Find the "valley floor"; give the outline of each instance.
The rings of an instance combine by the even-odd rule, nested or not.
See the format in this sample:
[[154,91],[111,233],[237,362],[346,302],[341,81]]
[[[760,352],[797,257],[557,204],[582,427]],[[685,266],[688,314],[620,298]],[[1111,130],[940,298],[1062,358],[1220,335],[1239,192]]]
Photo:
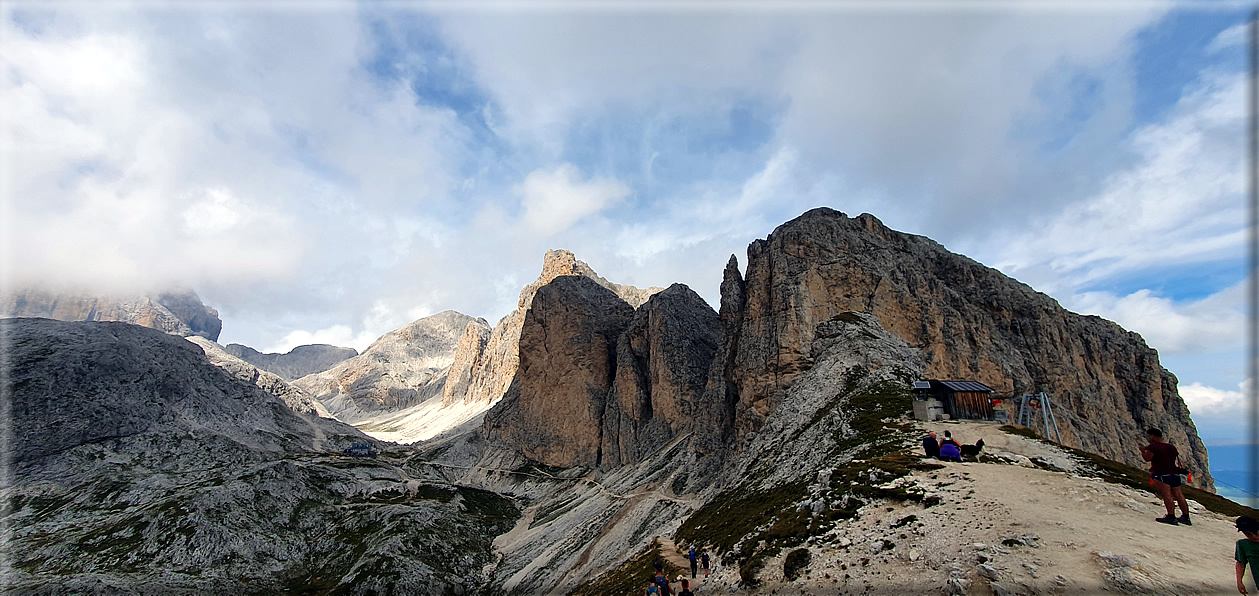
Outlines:
[[[1072,473],[1077,464],[1057,447],[1005,433],[995,425],[976,423],[923,423],[923,430],[950,430],[965,444],[984,438],[983,463],[947,463],[943,469],[914,473],[911,481],[941,499],[938,505],[875,503],[862,510],[861,515],[808,545],[813,560],[795,581],[786,581],[782,569],[787,549],[768,562],[758,576],[763,584],[754,590],[738,586],[738,568],[717,565],[711,578],[700,582],[697,594],[948,594],[1095,594],[1101,592],[1159,594],[1236,594],[1232,554],[1240,535],[1233,527],[1233,519],[1207,511],[1192,500],[1193,526],[1170,526],[1153,521],[1165,511],[1156,495]],[[1031,466],[989,462],[1022,460],[1018,457],[1041,457],[1066,471],[1051,471]],[[1248,572],[1248,589],[1255,590]]]

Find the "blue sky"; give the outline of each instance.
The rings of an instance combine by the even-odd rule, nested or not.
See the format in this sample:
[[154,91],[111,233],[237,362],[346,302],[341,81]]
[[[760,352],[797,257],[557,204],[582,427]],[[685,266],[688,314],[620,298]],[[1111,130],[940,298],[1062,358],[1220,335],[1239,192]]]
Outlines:
[[496,321],[514,306],[519,289],[537,275],[546,248],[570,248],[610,280],[644,286],[685,282],[715,305],[723,265],[776,226],[817,205],[874,214],[895,229],[925,235],[1031,285],[1074,311],[1102,315],[1142,334],[1178,378],[1203,438],[1218,445],[1241,440],[1244,305],[1244,8],[1139,2],[1068,9],[1042,4],[816,4],[779,11],[768,5],[480,4],[462,10],[451,5],[326,3],[309,6],[261,3],[3,4],[0,35],[6,156],[4,193],[5,281],[115,293],[190,286],[223,314],[223,340],[275,351],[317,341],[364,348],[374,337],[418,317],[450,308]]

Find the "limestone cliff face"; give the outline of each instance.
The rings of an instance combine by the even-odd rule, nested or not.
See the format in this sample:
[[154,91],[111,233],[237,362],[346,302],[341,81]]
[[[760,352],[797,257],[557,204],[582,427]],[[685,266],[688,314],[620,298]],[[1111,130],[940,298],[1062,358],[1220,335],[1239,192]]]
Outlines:
[[262,353],[248,346],[240,344],[229,344],[221,348],[223,351],[262,370],[272,373],[286,380],[292,380],[327,370],[341,362],[358,355],[356,349],[322,344],[317,344],[298,346],[286,353]]
[[0,297],[0,318],[45,318],[64,321],[114,321],[130,323],[159,330],[170,334],[184,336],[198,336],[217,341],[222,325],[216,310],[203,304],[194,291],[165,292],[154,296],[107,297],[72,294],[58,294],[36,289],[23,289]]
[[1142,465],[1137,448],[1147,426],[1162,427],[1169,441],[1179,447],[1201,485],[1211,486],[1206,451],[1176,389],[1176,378],[1160,366],[1157,354],[1139,336],[1103,319],[1071,313],[1044,294],[961,255],[954,254],[928,238],[895,232],[867,213],[853,219],[831,209],[815,209],[777,228],[768,238],[749,245],[747,273],[742,281],[729,267],[723,284],[722,319],[727,338],[705,395],[706,404],[731,418],[737,436],[760,428],[795,378],[815,363],[811,348],[818,323],[848,310],[874,314],[886,329],[920,351],[929,378],[978,380],[1007,395],[1043,391],[1052,395],[1065,443],[1137,466]]
[[482,362],[492,331],[488,324],[482,318],[468,324],[456,348],[453,362],[449,369],[443,392],[443,405],[450,405],[458,401],[466,399],[475,372]]
[[[504,396],[512,383],[519,365],[519,342],[526,311],[530,308],[536,291],[560,276],[583,276],[591,279],[635,308],[661,289],[655,287],[644,289],[613,283],[599,276],[585,263],[577,259],[572,252],[565,250],[550,250],[545,254],[542,271],[538,278],[520,291],[517,309],[502,319],[493,329],[487,342],[478,356],[470,353],[457,355],[456,360],[467,361],[476,360],[477,364],[468,376],[466,388],[460,392],[461,387],[452,388],[443,398],[448,401],[491,402]],[[470,342],[467,349],[476,350],[475,346]]]
[[676,437],[694,428],[697,406],[719,338],[717,315],[697,294],[679,283],[653,296],[636,311],[613,292],[587,276],[563,276],[538,289],[525,316],[519,344],[520,367],[504,401],[488,413],[484,427],[488,436],[513,446],[530,459],[554,466],[613,467],[640,461]]
[[293,384],[320,400],[337,419],[352,423],[371,414],[405,409],[428,399],[441,396],[449,368],[455,359],[455,350],[466,328],[477,319],[454,311],[446,311],[410,323],[379,338],[361,354],[349,359],[326,371],[298,379]]
[[633,318],[633,308],[609,290],[584,276],[561,276],[537,290],[522,326],[519,345],[520,363],[516,381],[502,402],[487,414],[485,425],[490,437],[515,445],[527,458],[550,465],[563,467],[596,466],[601,463],[601,438],[603,414],[614,377],[617,339]]
[[720,331],[717,313],[697,294],[683,284],[675,284],[656,294],[636,310],[633,319],[617,340],[614,382],[603,420],[603,464],[613,466],[639,462],[680,435],[694,429],[699,411],[698,401],[704,390],[709,367],[720,342]]

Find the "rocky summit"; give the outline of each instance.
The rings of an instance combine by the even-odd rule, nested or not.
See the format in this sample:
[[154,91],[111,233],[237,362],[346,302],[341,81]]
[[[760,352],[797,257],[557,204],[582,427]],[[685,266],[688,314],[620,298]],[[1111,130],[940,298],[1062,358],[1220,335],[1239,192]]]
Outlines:
[[[348,359],[328,370],[298,379],[294,384],[321,401],[339,419],[353,423],[375,413],[403,410],[435,397],[440,398],[461,337],[469,324],[478,323],[477,319],[452,311],[444,312],[422,318],[386,334],[371,344],[362,354]],[[478,321],[481,326],[489,326],[483,321]]]
[[[132,325],[19,319],[0,323],[9,347],[14,438],[6,447],[14,472],[0,488],[7,504],[0,521],[13,531],[2,579],[14,593],[641,594],[653,561],[660,559],[673,577],[685,572],[688,545],[710,553],[715,572],[696,578],[697,594],[898,594],[1219,593],[1231,589],[1230,574],[1213,571],[1231,552],[1229,517],[1259,513],[1213,494],[1205,453],[1172,376],[1139,336],[1103,319],[1069,313],[1051,298],[923,237],[891,231],[873,217],[817,208],[749,245],[745,270],[733,255],[722,275],[717,311],[683,284],[641,290],[608,282],[568,251],[548,251],[540,277],[521,291],[517,308],[492,328],[484,320],[446,311],[386,334],[363,353],[290,383],[198,336],[187,340]],[[917,422],[910,419],[915,379],[979,380],[1005,396],[1044,391],[1054,398],[1063,441],[1053,444],[1029,428],[971,421]],[[1186,486],[1194,525],[1171,527],[1153,522],[1162,511],[1132,441],[1144,426],[1161,426],[1195,471],[1195,486]],[[919,441],[927,430],[950,430],[965,443],[987,444],[971,462],[946,462],[923,458]]]
[[1008,396],[1047,391],[1059,406],[1055,411],[1064,443],[1134,465],[1143,465],[1133,445],[1149,427],[1162,428],[1169,442],[1179,446],[1201,486],[1212,487],[1205,450],[1177,388],[1176,376],[1160,366],[1157,353],[1138,335],[1100,317],[1072,314],[1048,296],[977,262],[950,252],[928,238],[892,231],[868,213],[852,218],[831,209],[813,209],[749,246],[746,275],[727,271],[728,284],[723,284],[723,315],[731,324],[724,382],[715,386],[717,404],[733,404],[737,433],[758,429],[795,377],[813,365],[812,342],[818,323],[847,310],[874,314],[884,327],[920,352],[929,378],[977,380]]

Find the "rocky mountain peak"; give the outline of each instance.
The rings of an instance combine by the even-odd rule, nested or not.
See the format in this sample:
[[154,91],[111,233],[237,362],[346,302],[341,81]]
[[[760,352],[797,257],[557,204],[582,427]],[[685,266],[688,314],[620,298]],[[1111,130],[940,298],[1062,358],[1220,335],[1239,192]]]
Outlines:
[[680,283],[651,296],[638,310],[588,276],[562,276],[539,288],[524,318],[519,343],[520,366],[503,402],[487,413],[484,429],[488,436],[518,450],[530,459],[557,466],[613,467],[641,461],[664,444],[695,427],[699,406],[698,402],[720,336],[718,317],[702,298]]
[[652,295],[664,289],[659,287],[653,287],[642,289],[633,286],[614,283],[600,276],[586,263],[577,259],[572,251],[561,249],[553,249],[545,252],[542,270],[537,280],[522,289],[518,303],[518,308],[528,308],[537,289],[560,276],[582,276],[590,278],[611,291],[635,308],[641,305]]
[[1135,465],[1142,464],[1129,444],[1149,426],[1161,427],[1191,463],[1201,484],[1211,486],[1206,453],[1177,389],[1175,377],[1159,365],[1157,353],[1137,335],[1103,319],[1078,315],[1062,308],[1055,300],[997,271],[949,251],[930,239],[891,230],[867,213],[852,219],[833,209],[813,209],[749,245],[747,269],[742,284],[729,266],[722,287],[723,321],[730,319],[720,383],[710,385],[715,403],[731,403],[740,414],[735,426],[750,432],[779,403],[783,390],[814,363],[812,347],[818,323],[845,311],[874,314],[884,327],[921,352],[928,378],[977,380],[1008,396],[1045,391],[1053,397],[1064,441],[1069,445]]
[[655,287],[643,289],[611,282],[601,277],[583,261],[578,260],[570,250],[549,250],[545,253],[541,272],[536,280],[524,287],[520,293],[517,308],[498,322],[483,345],[470,336],[456,355],[456,362],[477,364],[468,371],[459,370],[456,374],[464,377],[450,384],[450,389],[443,398],[447,403],[458,402],[492,403],[503,397],[514,380],[519,364],[519,341],[525,315],[531,306],[537,291],[559,277],[576,276],[588,278],[634,308],[638,307],[663,288]]
[[456,349],[466,328],[477,319],[454,311],[444,311],[409,323],[380,337],[359,355],[345,360],[328,370],[297,379],[293,384],[320,400],[336,418],[355,424],[375,414],[405,409],[435,397],[440,399],[450,366],[454,362]]

